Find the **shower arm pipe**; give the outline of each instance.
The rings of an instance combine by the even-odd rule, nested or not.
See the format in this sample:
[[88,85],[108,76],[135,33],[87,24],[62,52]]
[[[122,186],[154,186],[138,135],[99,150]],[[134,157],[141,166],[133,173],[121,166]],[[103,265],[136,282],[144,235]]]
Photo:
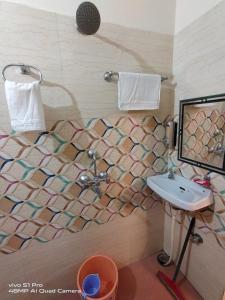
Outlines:
[[29,69],[33,69],[38,72],[39,78],[39,83],[42,83],[43,79],[43,76],[41,70],[36,67],[31,65],[21,64],[9,64],[5,66],[2,71],[2,77],[4,81],[6,81],[5,72],[8,68],[13,67],[19,67],[21,70],[21,74],[27,75],[31,74],[31,70]]
[[[119,80],[119,73],[117,72],[111,71],[109,71],[105,73],[104,76],[105,81],[110,82],[112,81],[114,76],[116,76]],[[168,77],[162,76],[161,77],[161,82],[168,80]]]
[[97,164],[96,151],[92,149],[91,148],[88,152],[89,159],[90,157],[93,161],[94,165],[94,175],[96,178],[97,174]]

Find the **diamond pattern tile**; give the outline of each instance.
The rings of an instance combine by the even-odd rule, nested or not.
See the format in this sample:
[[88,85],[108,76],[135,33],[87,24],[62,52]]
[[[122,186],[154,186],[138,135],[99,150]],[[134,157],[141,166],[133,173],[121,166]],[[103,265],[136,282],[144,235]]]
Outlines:
[[[215,236],[217,241],[222,248],[225,249],[224,237],[225,235],[225,181],[224,176],[214,173],[210,173],[211,181],[211,187],[213,192],[214,198],[214,205],[208,210],[203,212],[199,212],[197,216],[197,226],[202,232],[207,234],[211,233]],[[191,179],[203,176],[205,170],[182,163],[177,161],[177,151],[172,151],[169,156],[169,162],[168,160],[169,165],[177,167],[177,172],[179,172],[185,177]]]
[[224,114],[219,112],[216,110],[208,110],[202,111],[197,107],[185,113],[184,130],[184,151],[186,156],[192,159],[216,164],[221,166],[221,160],[218,159],[218,156],[216,156],[212,153],[209,152],[210,148],[214,147],[218,142],[222,142],[221,138],[225,131],[225,121]]
[[[77,121],[59,121],[53,125],[49,132],[37,133],[16,133],[8,134],[1,131],[0,136],[0,213],[2,217],[0,221],[0,252],[5,253],[11,253],[29,246],[33,240],[43,243],[59,237],[66,231],[74,233],[84,229],[108,222],[118,216],[123,217],[129,216],[137,208],[145,210],[151,208],[156,200],[151,191],[146,185],[146,177],[161,171],[165,169],[167,163],[165,146],[161,141],[165,134],[164,124],[151,115],[147,116],[132,114],[123,115],[119,114],[102,119],[90,119],[85,121],[85,126],[81,126]],[[110,179],[110,183],[101,183],[102,196],[100,197],[93,191],[81,186],[78,179],[82,173],[92,172],[92,162],[88,156],[86,151],[91,148],[96,149],[98,157],[97,164],[98,170],[108,172]],[[214,113],[210,117],[221,125],[218,114]],[[218,213],[223,219],[223,214],[219,205]]]

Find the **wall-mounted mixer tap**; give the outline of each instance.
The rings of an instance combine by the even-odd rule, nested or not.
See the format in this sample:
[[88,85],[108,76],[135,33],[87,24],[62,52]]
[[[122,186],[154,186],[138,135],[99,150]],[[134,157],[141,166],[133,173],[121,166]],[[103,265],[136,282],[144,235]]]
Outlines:
[[93,160],[94,166],[94,175],[93,177],[87,176],[89,175],[84,174],[80,176],[80,181],[86,188],[91,187],[93,191],[97,193],[100,197],[101,196],[100,185],[101,182],[105,182],[108,183],[109,181],[109,177],[107,173],[105,172],[100,172],[98,175],[97,170],[97,158],[96,151],[92,149],[91,148],[88,152],[88,154],[89,158]]
[[218,130],[214,133],[213,138],[217,139],[217,141],[215,145],[216,146],[211,147],[208,152],[211,153],[213,153],[217,155],[223,155],[225,153],[225,149],[224,142],[225,137],[224,133]]

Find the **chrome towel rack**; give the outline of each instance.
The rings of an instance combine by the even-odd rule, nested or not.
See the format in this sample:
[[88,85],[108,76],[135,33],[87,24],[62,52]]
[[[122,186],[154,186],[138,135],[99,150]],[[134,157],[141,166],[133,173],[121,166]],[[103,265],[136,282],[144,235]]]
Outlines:
[[33,69],[38,72],[39,78],[39,83],[42,83],[43,79],[43,76],[41,70],[36,67],[31,65],[21,64],[9,64],[5,66],[2,71],[2,76],[4,81],[6,81],[5,72],[8,68],[13,67],[19,67],[21,70],[21,74],[28,75],[32,74],[31,73],[31,69]]
[[[110,82],[112,81],[114,76],[116,76],[119,80],[119,73],[117,72],[109,71],[105,73],[104,76],[105,81]],[[166,77],[162,76],[161,79],[162,82],[169,79],[167,78],[169,77]]]

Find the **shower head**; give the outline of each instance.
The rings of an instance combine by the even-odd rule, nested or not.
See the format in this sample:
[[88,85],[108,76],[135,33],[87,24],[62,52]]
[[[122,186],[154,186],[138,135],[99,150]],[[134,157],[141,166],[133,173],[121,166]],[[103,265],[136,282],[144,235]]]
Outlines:
[[78,30],[81,34],[91,35],[95,34],[98,30],[100,26],[101,20],[99,12],[97,8],[93,3],[89,2],[85,2],[81,3],[77,10],[76,15],[76,19]]

